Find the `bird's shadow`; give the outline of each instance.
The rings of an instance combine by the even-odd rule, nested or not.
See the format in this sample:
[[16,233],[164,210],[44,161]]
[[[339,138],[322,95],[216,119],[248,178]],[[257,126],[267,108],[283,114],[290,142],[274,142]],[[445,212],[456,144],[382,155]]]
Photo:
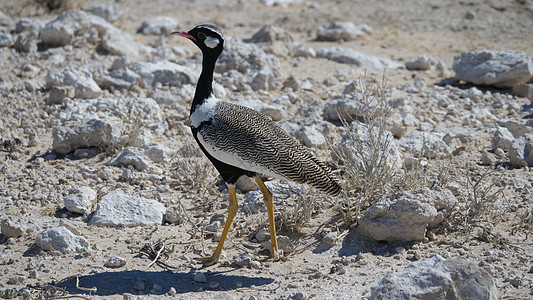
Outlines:
[[[104,272],[89,275],[75,276],[61,282],[56,286],[63,289],[70,294],[78,294],[104,296],[121,295],[125,293],[140,295],[162,295],[167,293],[172,286],[178,294],[208,290],[226,291],[240,288],[244,288],[264,286],[272,283],[275,279],[264,277],[259,277],[232,275],[221,273],[212,273],[206,274],[208,283],[199,283],[194,280],[194,274],[188,272],[156,271],[127,270],[129,271]],[[208,288],[213,283],[217,283],[216,288]]]

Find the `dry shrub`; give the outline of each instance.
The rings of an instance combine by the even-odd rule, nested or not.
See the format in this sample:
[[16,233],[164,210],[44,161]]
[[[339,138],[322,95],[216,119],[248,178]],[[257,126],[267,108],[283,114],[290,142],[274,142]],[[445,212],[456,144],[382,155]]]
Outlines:
[[498,167],[490,166],[484,170],[481,174],[474,174],[468,162],[465,167],[466,172],[466,178],[462,188],[464,192],[459,197],[460,206],[454,215],[455,219],[455,224],[461,224],[464,232],[470,232],[475,228],[482,228],[482,231],[489,229],[485,226],[493,227],[498,223],[502,221],[505,215],[504,211],[509,205],[504,193],[506,186],[503,180],[503,175],[498,173]]
[[[339,164],[341,169],[346,176],[345,191],[344,195],[338,198],[337,208],[346,222],[353,223],[362,212],[374,204],[380,199],[391,192],[401,190],[408,190],[425,186],[426,181],[422,180],[427,174],[426,167],[418,161],[408,169],[402,168],[403,161],[391,161],[390,149],[394,142],[393,136],[390,132],[391,124],[389,124],[390,109],[385,89],[386,81],[384,76],[381,82],[365,77],[356,82],[356,96],[352,97],[360,109],[360,116],[357,121],[349,122],[345,119],[341,121],[346,133],[344,140],[345,146],[341,147],[334,147],[332,155]],[[363,126],[368,134],[363,135],[359,134],[358,126]],[[339,116],[347,114],[339,111]]]
[[276,208],[279,212],[277,220],[278,221],[277,228],[282,231],[299,232],[308,224],[312,217],[312,216],[325,208],[328,202],[323,201],[322,193],[312,188],[304,189],[292,189],[291,187],[289,197],[282,202],[285,204]]

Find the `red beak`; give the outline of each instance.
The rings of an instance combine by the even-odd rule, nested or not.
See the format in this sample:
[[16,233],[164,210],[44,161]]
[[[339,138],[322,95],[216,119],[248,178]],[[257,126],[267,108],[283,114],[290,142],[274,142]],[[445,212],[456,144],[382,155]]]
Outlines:
[[190,39],[194,41],[196,41],[196,39],[186,31],[175,31],[170,34],[177,35]]

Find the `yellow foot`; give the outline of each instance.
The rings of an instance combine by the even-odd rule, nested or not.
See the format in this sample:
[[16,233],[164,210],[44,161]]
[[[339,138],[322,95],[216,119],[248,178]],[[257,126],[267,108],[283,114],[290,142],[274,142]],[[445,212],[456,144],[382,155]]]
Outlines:
[[202,263],[204,267],[210,266],[215,264],[217,263],[219,259],[218,257],[211,256],[208,256],[204,257],[199,257],[194,259]]

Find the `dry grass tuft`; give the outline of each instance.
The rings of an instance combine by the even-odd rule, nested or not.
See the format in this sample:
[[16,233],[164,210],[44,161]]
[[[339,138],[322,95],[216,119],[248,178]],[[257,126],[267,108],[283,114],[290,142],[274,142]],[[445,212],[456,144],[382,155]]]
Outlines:
[[466,173],[466,178],[463,187],[463,193],[458,197],[459,205],[457,210],[454,215],[454,224],[461,224],[461,230],[465,233],[472,233],[476,228],[481,229],[481,236],[490,236],[490,228],[494,228],[496,224],[504,220],[505,216],[505,210],[510,206],[504,193],[506,186],[498,167],[490,166],[484,170],[481,174],[476,174],[468,162],[465,167]]

